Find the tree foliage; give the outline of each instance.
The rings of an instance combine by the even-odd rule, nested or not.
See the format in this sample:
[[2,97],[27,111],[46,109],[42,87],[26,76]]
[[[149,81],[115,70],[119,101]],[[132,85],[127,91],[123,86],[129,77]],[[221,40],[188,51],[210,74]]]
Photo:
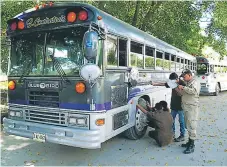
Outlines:
[[217,1],[215,2],[210,2],[208,6],[208,11],[212,16],[212,17],[206,30],[206,31],[208,35],[207,41],[207,45],[212,46],[214,49],[215,50],[220,53],[221,57],[222,58],[227,55],[226,45],[227,39],[227,1]]
[[135,26],[140,29],[149,33],[158,38],[187,52],[191,54],[201,54],[201,49],[204,43],[203,38],[200,34],[199,20],[202,15],[200,10],[193,7],[193,2],[189,1],[178,1],[174,2],[168,1],[132,1],[128,2],[122,1],[114,1],[110,2],[98,1],[94,1],[93,5],[118,18],[130,24]]

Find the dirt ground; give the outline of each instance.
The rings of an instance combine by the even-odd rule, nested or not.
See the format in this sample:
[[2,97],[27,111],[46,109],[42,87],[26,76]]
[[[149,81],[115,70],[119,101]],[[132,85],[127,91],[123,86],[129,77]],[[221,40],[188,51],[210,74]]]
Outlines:
[[[1,165],[4,166],[75,166],[105,166],[109,165],[114,166],[144,166],[142,165],[151,166],[169,166],[173,165],[188,166],[227,166],[227,92],[223,92],[218,97],[212,96],[201,96],[200,100],[201,104],[200,109],[200,119],[198,125],[198,140],[195,141],[196,148],[194,153],[186,155],[182,153],[184,149],[179,146],[182,143],[175,143],[163,148],[159,148],[156,144],[154,140],[150,139],[147,135],[141,139],[136,141],[129,140],[119,136],[113,138],[102,144],[102,149],[91,150],[78,148],[48,143],[41,143],[35,142],[29,139],[7,135],[1,132]],[[179,134],[179,123],[177,123],[177,131]]]

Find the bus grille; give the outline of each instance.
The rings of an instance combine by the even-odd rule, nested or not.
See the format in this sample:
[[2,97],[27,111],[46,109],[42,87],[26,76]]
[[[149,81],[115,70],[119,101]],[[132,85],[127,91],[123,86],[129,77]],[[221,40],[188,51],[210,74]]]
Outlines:
[[32,110],[25,110],[25,120],[33,122],[45,123],[49,124],[60,125],[67,125],[67,123],[68,113],[63,113],[52,111],[42,111],[38,110],[40,111]]
[[59,93],[57,92],[50,92],[34,91],[30,91],[29,94],[29,104],[32,105],[46,107],[58,108],[59,106]]

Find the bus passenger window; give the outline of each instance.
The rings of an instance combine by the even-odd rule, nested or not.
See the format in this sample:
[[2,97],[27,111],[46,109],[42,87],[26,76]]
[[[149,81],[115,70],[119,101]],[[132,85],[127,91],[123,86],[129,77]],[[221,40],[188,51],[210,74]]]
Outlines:
[[147,46],[145,48],[145,67],[148,68],[154,68],[155,67],[154,56],[154,48]]
[[107,47],[106,45],[107,51],[107,65],[112,66],[117,66],[118,61],[117,50],[117,39],[112,39],[114,38],[107,37]]
[[188,60],[186,58],[185,61],[184,69],[188,69]]
[[170,70],[171,64],[170,58],[170,54],[169,53],[165,53],[164,60],[164,69],[169,70]]
[[188,60],[188,69],[191,70],[191,62],[192,61]]
[[191,62],[191,70],[193,70],[193,62]]
[[215,65],[214,68],[214,72],[217,73],[220,71],[220,67],[217,65]]
[[181,58],[177,57],[176,70],[177,71],[181,71],[181,66],[180,59]]
[[163,67],[163,53],[158,51],[156,51],[156,67]]
[[196,65],[197,64],[193,63],[192,62],[193,70],[196,71]]
[[227,71],[227,66],[223,66],[223,72],[226,73]]
[[223,66],[221,64],[220,68],[220,72],[223,73]]
[[182,71],[184,68],[184,60],[185,59],[181,58],[181,67]]
[[130,61],[130,66],[135,67],[143,68],[143,44],[140,44],[136,42],[131,41],[131,46]]
[[119,66],[127,66],[127,40],[125,40],[119,39]]
[[171,71],[175,71],[175,62],[176,56],[175,55],[171,55]]

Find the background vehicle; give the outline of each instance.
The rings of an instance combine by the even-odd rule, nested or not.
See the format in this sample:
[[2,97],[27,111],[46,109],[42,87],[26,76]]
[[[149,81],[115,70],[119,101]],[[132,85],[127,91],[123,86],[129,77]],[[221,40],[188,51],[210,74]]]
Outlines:
[[201,94],[213,94],[217,96],[221,90],[222,91],[227,90],[227,62],[210,60],[206,58],[202,57],[197,57],[197,76],[201,84]]

